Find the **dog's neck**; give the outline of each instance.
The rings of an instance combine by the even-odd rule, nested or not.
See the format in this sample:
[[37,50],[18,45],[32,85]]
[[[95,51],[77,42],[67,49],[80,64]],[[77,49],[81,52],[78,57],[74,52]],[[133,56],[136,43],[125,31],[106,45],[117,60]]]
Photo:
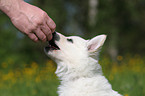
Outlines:
[[98,61],[90,57],[91,58],[89,58],[85,60],[81,60],[81,62],[77,62],[77,60],[74,65],[76,67],[69,66],[67,65],[72,65],[72,63],[66,61],[65,63],[64,61],[62,62],[59,61],[59,64],[57,61],[57,68],[56,72],[55,72],[61,81],[66,81],[64,82],[70,81],[68,82],[76,80],[80,78],[89,78],[93,77],[97,75],[102,75],[102,71],[101,67],[98,63]]

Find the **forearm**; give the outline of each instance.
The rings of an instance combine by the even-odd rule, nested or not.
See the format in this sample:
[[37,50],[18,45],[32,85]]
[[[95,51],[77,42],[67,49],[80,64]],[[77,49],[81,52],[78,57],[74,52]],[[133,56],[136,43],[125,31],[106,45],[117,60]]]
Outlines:
[[12,14],[16,14],[14,13],[20,9],[20,3],[24,1],[22,0],[0,0],[0,10],[2,11],[10,17]]

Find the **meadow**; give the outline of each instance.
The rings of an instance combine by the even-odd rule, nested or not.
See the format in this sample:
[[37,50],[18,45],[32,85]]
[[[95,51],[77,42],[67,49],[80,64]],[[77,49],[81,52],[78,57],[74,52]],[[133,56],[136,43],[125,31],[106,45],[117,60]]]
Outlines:
[[[39,64],[35,62],[30,62],[32,63],[27,64],[23,62],[17,66],[17,61],[16,61],[11,58],[7,58],[7,60],[3,61],[0,65],[0,96],[58,96],[57,91],[57,86],[59,85],[59,81],[54,73],[56,69],[56,64],[51,60],[46,61],[44,64]],[[145,58],[142,57],[138,55],[133,56],[127,55],[125,56],[118,56],[116,62],[111,61],[108,57],[108,56],[101,57],[99,61],[102,67],[104,74],[109,81],[112,85],[113,89],[117,91],[125,96],[145,96]]]

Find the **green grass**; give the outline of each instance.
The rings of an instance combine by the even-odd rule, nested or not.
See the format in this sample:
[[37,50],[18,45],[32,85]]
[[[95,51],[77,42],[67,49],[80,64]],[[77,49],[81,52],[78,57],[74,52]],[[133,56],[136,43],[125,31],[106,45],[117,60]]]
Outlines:
[[[59,80],[58,82],[57,78],[54,73],[55,69],[54,63],[50,60],[43,65],[45,66],[39,66],[41,65],[34,62],[27,64],[23,63],[23,67],[12,68],[7,65],[14,66],[16,61],[10,60],[7,61],[0,64],[1,67],[0,72],[0,96],[58,96],[57,91],[57,87],[59,84]],[[138,56],[131,57],[127,57],[127,59],[123,59],[125,58],[120,56],[119,58],[118,56],[118,62],[112,62],[109,58],[105,57],[101,58],[100,63],[102,67],[104,74],[109,81],[112,85],[112,88],[125,96],[145,96],[145,60],[142,58]]]
[[47,80],[49,81],[44,80],[40,83],[36,83],[33,81],[25,81],[21,82],[21,81],[16,83],[13,85],[12,86],[9,82],[5,83],[4,88],[0,88],[0,96],[57,96],[57,92],[56,94],[58,82],[57,80]]
[[124,95],[126,94],[126,96],[145,96],[145,84],[144,86],[145,82],[144,84],[145,79],[145,75],[143,74],[139,74],[131,72],[127,72],[123,73],[118,73],[115,75],[113,80],[109,80],[112,85],[113,89]]

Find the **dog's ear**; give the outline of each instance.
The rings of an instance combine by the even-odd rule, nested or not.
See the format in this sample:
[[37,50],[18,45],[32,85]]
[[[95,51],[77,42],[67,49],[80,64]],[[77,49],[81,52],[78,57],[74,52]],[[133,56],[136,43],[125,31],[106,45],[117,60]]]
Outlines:
[[106,35],[101,35],[97,36],[88,41],[87,45],[89,53],[90,52],[97,52],[101,47],[104,43],[104,42],[106,39]]

